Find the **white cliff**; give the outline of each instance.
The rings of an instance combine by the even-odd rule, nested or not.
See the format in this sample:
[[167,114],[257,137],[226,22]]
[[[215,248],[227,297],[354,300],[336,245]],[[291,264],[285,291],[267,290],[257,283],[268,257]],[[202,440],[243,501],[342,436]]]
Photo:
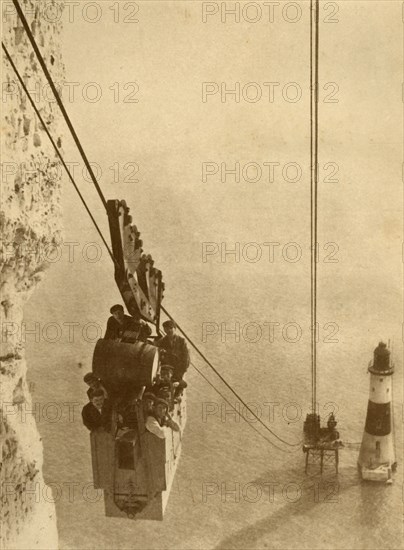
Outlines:
[[[2,237],[0,262],[1,270],[0,307],[2,330],[0,357],[0,400],[1,404],[0,439],[2,452],[1,475],[1,547],[9,549],[58,548],[55,506],[43,498],[44,481],[42,472],[43,451],[34,416],[17,414],[18,408],[32,409],[32,401],[26,379],[27,365],[21,333],[24,305],[42,279],[46,268],[45,256],[61,242],[61,208],[60,204],[62,171],[57,156],[3,53],[2,70],[2,163],[0,228]],[[60,114],[25,32],[10,1],[3,7],[3,39],[58,146],[62,147],[60,128]],[[61,86],[64,76],[64,68],[59,47],[61,2],[56,3],[54,13],[59,13],[58,17],[43,13],[44,3],[49,11],[54,0],[20,0],[20,3],[55,82]]]

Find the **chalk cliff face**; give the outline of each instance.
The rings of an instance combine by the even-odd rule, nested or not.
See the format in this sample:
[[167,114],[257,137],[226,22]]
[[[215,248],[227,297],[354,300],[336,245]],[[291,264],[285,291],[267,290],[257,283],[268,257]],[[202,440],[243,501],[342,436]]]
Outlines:
[[[33,408],[26,377],[27,370],[22,333],[23,307],[43,277],[46,266],[46,258],[61,241],[61,216],[60,197],[62,170],[56,154],[3,53],[2,106],[2,162],[0,228],[2,237],[0,263],[1,274],[0,305],[2,332],[0,351],[0,400],[2,413],[0,417],[0,438],[2,454],[0,519],[1,525],[1,548],[54,548],[58,547],[55,510],[50,498],[51,490],[45,486],[42,474],[43,449],[34,416],[25,413]],[[62,147],[59,111],[25,32],[10,1],[3,8],[3,39],[33,98],[58,146]],[[64,3],[51,0],[19,0],[22,8],[54,80],[59,86],[63,84],[64,70],[60,52],[61,10]],[[45,4],[48,11],[42,11]]]

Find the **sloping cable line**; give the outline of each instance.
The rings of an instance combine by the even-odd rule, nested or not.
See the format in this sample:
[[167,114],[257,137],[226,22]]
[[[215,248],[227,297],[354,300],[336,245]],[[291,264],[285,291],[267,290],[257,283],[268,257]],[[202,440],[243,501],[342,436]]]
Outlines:
[[105,209],[107,210],[107,203],[90,164],[65,108],[44,60],[36,42],[30,27],[27,21],[19,3],[18,0],[13,0],[14,5],[25,30],[38,60],[50,86],[60,109],[68,126],[76,145],[79,150],[91,178]]
[[[279,450],[283,452],[295,452],[299,449],[287,450],[283,449],[276,444],[263,434],[250,422],[232,404],[224,395],[221,391],[217,389],[215,385],[207,378],[195,364],[191,362],[192,367],[197,371],[202,378],[204,378],[207,383],[214,389],[216,393],[218,393],[225,402],[227,402],[230,407],[261,437],[270,444]],[[251,412],[251,409],[247,409]]]
[[189,338],[185,332],[171,316],[165,308],[161,306],[162,311],[166,314],[168,318],[174,321],[180,331],[189,343],[196,351],[204,361],[213,371],[226,386],[235,396],[249,411],[264,428],[274,436],[281,442],[289,446],[294,447],[300,447],[302,443],[300,442],[295,443],[291,443],[283,439],[276,434],[250,409],[245,401],[241,397],[230,385],[218,371],[208,359],[200,350],[193,341]]
[[24,82],[7,49],[7,48],[2,41],[2,48],[16,75],[33,108],[47,135],[68,176],[93,223],[114,264],[117,263],[110,248],[103,235],[87,204],[78,187],[70,171],[65,162],[60,150],[49,131],[47,126],[41,115]]

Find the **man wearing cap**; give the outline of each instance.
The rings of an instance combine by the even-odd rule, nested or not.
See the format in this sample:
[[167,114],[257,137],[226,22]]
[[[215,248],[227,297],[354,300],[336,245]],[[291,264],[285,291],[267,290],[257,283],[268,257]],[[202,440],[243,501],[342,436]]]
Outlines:
[[133,342],[137,340],[146,341],[147,337],[151,335],[151,329],[147,324],[140,319],[136,319],[133,317],[125,314],[123,306],[118,303],[110,308],[111,317],[108,319],[106,332],[104,338],[126,342]]
[[156,396],[161,398],[167,401],[169,405],[169,409],[172,410],[173,406],[174,388],[172,380],[174,369],[171,365],[162,365],[160,369],[160,373],[159,380],[154,384],[152,388],[153,392]]
[[185,339],[176,334],[176,325],[174,321],[168,320],[163,323],[163,327],[166,333],[166,335],[157,341],[157,346],[165,351],[165,361],[169,364],[173,365],[174,369],[173,380],[175,382],[181,381],[189,365],[190,359],[188,348]]
[[154,401],[153,411],[147,418],[145,425],[146,429],[151,433],[155,435],[161,439],[165,439],[170,433],[168,427],[175,431],[179,431],[179,426],[171,418],[168,413],[168,403],[164,400],[160,398],[156,398]]
[[151,392],[145,392],[142,397],[143,415],[143,416],[146,420],[149,415],[153,414],[154,400],[155,402],[156,396]]
[[89,389],[87,390],[87,394],[90,400],[92,395],[95,391],[100,390],[103,392],[105,399],[108,399],[108,393],[104,386],[99,378],[96,377],[94,373],[90,372],[85,375],[83,379],[85,383],[89,386]]
[[82,408],[82,415],[83,423],[90,431],[101,430],[109,431],[111,420],[111,407],[109,401],[105,399],[103,391],[100,389],[94,391],[91,397],[91,401]]

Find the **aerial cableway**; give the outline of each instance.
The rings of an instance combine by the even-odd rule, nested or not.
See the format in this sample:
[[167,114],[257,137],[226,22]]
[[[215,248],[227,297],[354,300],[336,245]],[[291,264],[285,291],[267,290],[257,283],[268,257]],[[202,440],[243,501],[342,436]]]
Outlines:
[[[153,268],[153,259],[149,256],[142,256],[142,250],[137,244],[139,235],[136,226],[131,226],[131,218],[128,214],[129,210],[124,201],[107,201],[102,191],[71,121],[65,108],[23,12],[17,0],[12,0],[34,50],[37,58],[51,88],[55,98],[87,169],[110,221],[111,232],[119,232],[118,223],[123,224],[123,232],[130,232],[133,236],[135,250],[131,250],[128,262],[132,274],[137,271],[136,265],[142,263],[141,271],[150,273]],[[114,265],[116,272],[116,278],[122,276],[123,260],[119,255],[124,254],[127,249],[123,243],[123,252],[111,250],[99,226],[96,221],[67,165],[59,148],[53,138],[4,43],[2,43],[2,48],[16,75],[54,149],[104,245]],[[208,366],[220,380],[270,434],[289,447],[296,448],[301,446],[301,442],[290,443],[276,435],[254,412],[199,349],[182,328],[176,323],[179,330]],[[137,301],[141,316],[149,322],[157,324],[159,330],[160,313],[159,309],[165,313],[169,319],[175,320],[161,304],[152,315],[147,311],[145,295],[141,295]],[[161,272],[157,272],[158,295],[161,301],[164,284],[161,279]],[[137,292],[143,294],[140,286],[134,277],[128,276],[129,282],[132,278],[137,287]],[[133,305],[128,308],[129,312],[135,312],[135,305],[131,294],[129,299]],[[117,280],[118,287],[123,295],[125,290],[129,296],[128,288],[124,289]],[[128,215],[128,223],[124,223],[124,217]],[[154,300],[154,306],[156,306],[157,295]]]
[[[144,405],[141,398],[145,388],[152,387],[159,378],[164,367],[161,363],[160,350],[149,341],[141,343],[134,341],[107,342],[102,338],[96,345],[93,360],[93,372],[107,377],[115,397],[113,402],[109,432],[91,432],[91,441],[94,481],[95,487],[103,488],[106,514],[111,516],[162,520],[181,450],[182,437],[186,421],[186,400],[184,391],[180,399],[173,400],[171,414],[175,420],[171,425],[170,436],[161,441],[145,428],[146,420]],[[297,451],[301,446],[301,442],[291,443],[279,436],[263,422],[207,358],[161,304],[164,287],[161,271],[155,268],[152,257],[143,253],[142,243],[138,229],[133,223],[125,201],[111,200],[107,201],[93,172],[85,152],[61,99],[18,0],[12,0],[40,65],[53,92],[55,98],[108,216],[112,247],[108,243],[69,169],[4,42],[2,48],[23,90],[26,95],[106,249],[113,263],[116,282],[128,311],[132,317],[153,324],[156,332],[154,339],[161,338],[160,317],[161,311],[171,320],[198,354],[221,384],[231,393],[258,422],[256,427],[230,402],[228,397],[193,363],[196,371],[248,425],[268,443],[283,452]],[[132,426],[120,429],[121,411],[123,405],[130,408]]]

